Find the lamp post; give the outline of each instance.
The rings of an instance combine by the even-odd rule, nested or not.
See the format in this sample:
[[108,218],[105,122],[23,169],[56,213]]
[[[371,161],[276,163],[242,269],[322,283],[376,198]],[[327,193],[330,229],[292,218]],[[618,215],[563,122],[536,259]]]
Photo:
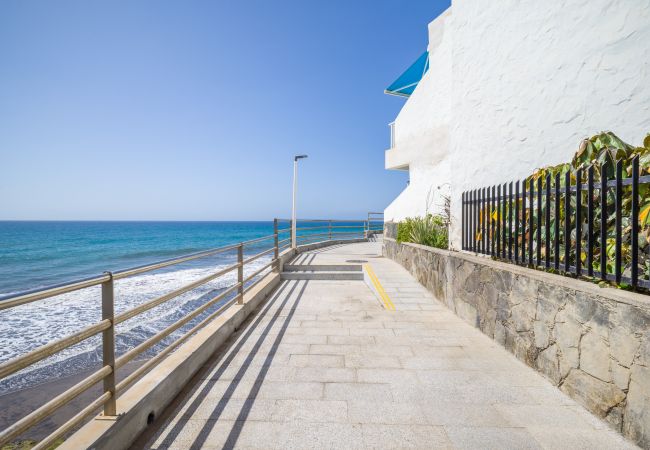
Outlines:
[[298,159],[303,159],[308,157],[308,155],[295,155],[294,158],[294,170],[293,179],[292,202],[292,219],[291,224],[292,228],[291,235],[292,248],[296,248],[296,205],[297,185],[298,163]]

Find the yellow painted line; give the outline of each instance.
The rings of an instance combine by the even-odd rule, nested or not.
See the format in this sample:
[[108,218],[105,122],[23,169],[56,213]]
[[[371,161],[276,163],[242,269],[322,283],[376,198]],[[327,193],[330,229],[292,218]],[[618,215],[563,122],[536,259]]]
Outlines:
[[368,274],[370,279],[372,282],[375,288],[379,294],[384,304],[385,309],[390,310],[395,310],[395,306],[385,291],[379,280],[369,264],[364,264],[364,268]]

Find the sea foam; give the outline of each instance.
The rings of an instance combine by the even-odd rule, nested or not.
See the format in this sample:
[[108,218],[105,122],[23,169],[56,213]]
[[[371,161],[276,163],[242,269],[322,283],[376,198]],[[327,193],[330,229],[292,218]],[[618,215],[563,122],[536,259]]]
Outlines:
[[[5,362],[33,350],[54,340],[62,338],[101,320],[101,290],[99,285],[13,308],[0,312],[0,362]],[[236,269],[222,276],[118,325],[116,329],[116,352],[122,354],[188,314],[236,282]],[[9,392],[45,382],[54,377],[68,376],[93,367],[98,367],[101,361],[101,333],[64,350],[0,381],[0,395]],[[194,267],[156,273],[143,274],[115,281],[115,314],[121,313],[225,268],[229,264],[218,264],[207,267]],[[219,306],[215,305],[142,356],[150,356],[180,333],[197,323]],[[270,261],[270,257],[263,257],[247,265],[243,273],[248,276]]]

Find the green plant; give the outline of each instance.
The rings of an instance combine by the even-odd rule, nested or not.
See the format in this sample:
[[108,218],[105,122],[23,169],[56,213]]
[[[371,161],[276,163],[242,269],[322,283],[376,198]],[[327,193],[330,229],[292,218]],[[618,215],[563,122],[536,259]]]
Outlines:
[[[632,177],[632,159],[638,155],[641,176],[650,174],[650,134],[644,139],[642,148],[625,143],[612,132],[603,132],[581,142],[571,162],[537,169],[523,182],[529,192],[532,184],[536,191],[540,185],[544,191],[550,180],[552,198],[558,174],[561,186],[565,186],[565,175],[569,174],[571,186],[587,183],[588,169],[592,166],[595,187],[592,201],[595,212],[593,225],[594,247],[594,270],[600,271],[600,251],[604,248],[607,264],[604,269],[611,274],[614,269],[615,217],[615,191],[608,188],[606,208],[602,208],[599,185],[605,163],[607,168],[606,178],[611,180],[614,176],[616,163],[621,161],[623,178]],[[519,236],[515,245],[521,245],[523,238],[527,240],[530,235],[537,236],[537,215],[540,210],[544,224],[547,204],[543,201],[539,211],[535,200],[532,210],[528,201],[524,211],[519,199],[519,230],[505,221],[511,210],[515,212],[515,202],[501,202],[499,207],[481,211],[476,237],[480,242],[484,237],[480,232],[485,216],[490,223],[491,239],[495,239],[494,231],[499,217],[501,230],[509,237]],[[650,184],[639,184],[639,215],[635,218],[639,224],[639,275],[650,279]],[[586,245],[588,192],[584,188],[581,193],[581,224],[576,224],[576,211],[577,205],[575,193],[570,198],[571,213],[568,218],[571,231],[568,257],[570,265],[574,265],[577,258],[586,263]],[[625,276],[629,276],[632,262],[631,257],[631,186],[624,186],[621,207],[623,226],[621,251]],[[548,238],[553,242],[555,235],[555,221],[559,221],[559,232],[560,252],[555,256],[553,246],[547,249],[545,245],[546,228],[543,224],[540,230],[542,245],[540,249],[543,257],[548,253],[553,258],[557,258],[564,263],[564,226],[567,219],[565,211],[564,193],[559,210],[555,211],[552,200],[550,207],[552,212]],[[577,225],[581,229],[582,251],[576,255],[576,230]],[[600,242],[601,214],[605,214],[605,243]]]
[[410,242],[438,248],[448,249],[448,227],[444,217],[436,215],[428,214],[423,217],[408,218],[398,224],[398,229],[397,242]]
[[413,219],[408,218],[403,221],[397,224],[397,235],[396,239],[398,243],[405,242],[410,242],[410,239],[413,222]]

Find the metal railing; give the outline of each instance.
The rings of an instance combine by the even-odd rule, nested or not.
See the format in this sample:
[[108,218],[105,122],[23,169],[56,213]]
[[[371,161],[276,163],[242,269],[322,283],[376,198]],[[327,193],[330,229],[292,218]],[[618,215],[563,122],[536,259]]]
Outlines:
[[[383,232],[383,212],[369,212],[365,220],[311,219],[298,219],[296,225],[297,235],[296,239],[298,244],[302,244],[316,242],[319,240],[333,240],[367,238],[369,234]],[[287,227],[279,230],[280,234],[286,233],[289,237],[280,241],[285,244],[287,249],[290,245],[291,219],[278,219],[279,222],[288,224]]]
[[650,175],[640,176],[638,155],[632,159],[630,167],[624,170],[620,159],[616,164],[606,163],[600,168],[592,166],[566,173],[562,182],[560,174],[541,176],[524,180],[510,183],[467,191],[462,194],[462,249],[492,256],[518,264],[549,269],[575,276],[585,276],[638,288],[650,288],[646,263],[647,255],[639,259],[640,204],[640,189],[648,190]]
[[390,149],[394,148],[395,146],[395,122],[392,122],[388,124],[388,125],[390,129]]
[[[131,384],[140,379],[182,343],[234,304],[243,304],[244,295],[260,282],[264,271],[277,269],[281,252],[291,247],[291,222],[283,219],[273,219],[273,234],[231,245],[199,252],[120,271],[110,272],[61,284],[0,297],[0,311],[5,310],[63,294],[101,285],[101,320],[67,336],[48,343],[17,357],[0,364],[0,380],[14,374],[67,348],[101,333],[102,339],[102,364],[101,368],[0,432],[0,447],[10,442],[101,381],[103,385],[103,393],[48,436],[36,444],[34,448],[44,449],[69,432],[102,407],[104,416],[113,416],[117,415],[117,399]],[[114,284],[117,280],[228,252],[236,252],[236,262],[218,271],[116,315]],[[183,317],[121,355],[116,357],[115,344],[115,326],[234,271],[236,271],[236,282],[202,304]],[[366,220],[351,221],[331,220],[297,220],[297,241],[301,244],[330,240],[345,240],[365,237],[369,228]],[[206,312],[210,313],[178,337],[120,381],[116,382],[116,371],[165,339]],[[266,255],[272,255],[271,260],[244,277],[244,267]],[[254,245],[265,249],[246,258],[244,250]],[[288,222],[286,229],[279,227]]]
[[[348,220],[326,219],[298,219],[296,222],[296,239],[297,245],[301,245],[318,242],[324,240],[341,240],[367,238],[368,220]],[[291,219],[277,219],[279,223],[288,225],[284,228],[279,229],[279,235],[287,235],[287,238],[279,240],[284,249],[291,246]]]
[[370,236],[372,234],[376,234],[383,233],[384,223],[384,212],[368,212],[366,223],[366,236]]

